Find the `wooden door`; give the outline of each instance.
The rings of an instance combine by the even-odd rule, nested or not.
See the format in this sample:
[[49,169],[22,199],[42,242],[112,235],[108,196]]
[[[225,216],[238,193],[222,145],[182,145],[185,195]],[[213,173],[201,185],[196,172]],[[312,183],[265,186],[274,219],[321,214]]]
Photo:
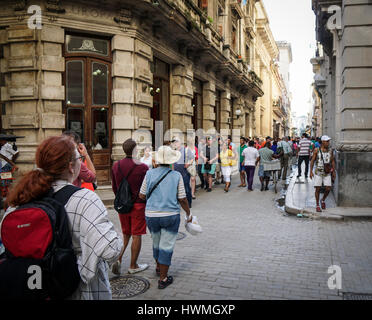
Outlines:
[[71,57],[66,60],[66,75],[65,79],[66,91],[66,102],[65,106],[66,122],[66,129],[78,133],[86,147],[95,167],[97,174],[97,180],[99,184],[106,184],[110,183],[112,139],[111,134],[111,76],[110,74],[111,66],[110,62],[88,57]]

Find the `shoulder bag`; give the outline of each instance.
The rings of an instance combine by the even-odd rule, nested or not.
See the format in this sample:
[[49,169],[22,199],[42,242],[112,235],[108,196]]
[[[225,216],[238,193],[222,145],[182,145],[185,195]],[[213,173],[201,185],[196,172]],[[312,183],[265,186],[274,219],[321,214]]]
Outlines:
[[169,170],[153,187],[150,191],[146,198],[147,198],[147,200],[149,199],[154,191],[158,186],[164,179],[172,170]]
[[319,150],[321,154],[322,162],[323,162],[324,170],[325,174],[330,174],[332,171],[332,167],[331,163],[325,163],[324,161],[323,154],[320,148]]

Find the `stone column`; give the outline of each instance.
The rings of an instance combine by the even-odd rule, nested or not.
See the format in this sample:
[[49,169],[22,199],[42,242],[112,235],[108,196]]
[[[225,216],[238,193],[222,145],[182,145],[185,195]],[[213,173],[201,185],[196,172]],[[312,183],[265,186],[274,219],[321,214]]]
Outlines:
[[171,90],[171,102],[170,106],[171,114],[171,131],[178,132],[182,132],[186,138],[187,130],[192,130],[193,128],[192,120],[193,110],[192,106],[193,90],[192,81],[193,83],[193,72],[191,66],[173,65],[172,67]]
[[[113,85],[112,90],[112,125],[113,135],[112,160],[116,161],[123,157],[122,143],[127,139],[132,137],[136,140],[140,140],[140,135],[143,135],[143,143],[151,143],[151,139],[150,132],[153,128],[153,123],[150,116],[150,107],[152,107],[152,99],[149,92],[149,88],[152,82],[152,74],[150,70],[150,61],[152,61],[152,49],[141,41],[130,37],[119,35],[115,35],[112,39],[113,62],[112,67],[112,81]],[[147,130],[147,134],[139,133],[133,136],[133,131],[138,129]]]
[[16,142],[20,151],[17,163],[20,169],[17,173],[17,177],[34,167],[35,152],[39,142],[49,136],[60,134],[65,127],[65,117],[62,112],[62,102],[65,97],[65,91],[62,82],[62,75],[65,66],[62,54],[62,47],[64,43],[64,29],[47,24],[43,24],[42,29],[30,29],[25,25],[12,26],[0,31],[0,38],[3,45],[3,57],[1,61],[1,71],[6,79],[4,85],[1,89],[1,100],[5,104],[6,114],[2,116],[3,129],[11,131],[14,135],[25,136],[21,139]]
[[205,132],[210,132],[211,134],[212,129],[216,130],[214,123],[216,116],[214,108],[215,108],[216,91],[215,86],[215,81],[211,80],[203,84],[203,128]]
[[221,111],[220,109],[221,115],[220,119],[221,117],[220,131],[221,135],[227,136],[227,135],[231,134],[230,129],[230,124],[232,123],[233,119],[233,114],[231,108],[231,96],[230,91],[228,88],[227,90],[222,92],[221,97]]
[[270,122],[271,120],[271,103],[272,99],[271,94],[271,78],[269,73],[267,69],[265,68],[264,68],[262,73],[263,79],[262,77],[263,83],[263,89],[265,93],[263,97],[263,106],[264,108],[262,124],[261,133],[264,138],[269,135],[271,134],[272,122]]
[[[234,120],[233,125],[233,131],[232,135],[233,141],[239,143],[240,139],[240,137],[243,133],[242,131],[243,129],[245,117],[244,116],[244,100],[242,96],[240,96],[240,97],[234,100],[233,109]],[[241,110],[241,114],[238,119],[235,113],[237,109]]]
[[372,19],[372,7],[369,0],[361,0],[355,1],[345,0],[343,10],[342,57],[342,85],[341,90],[340,139],[336,146],[338,174],[338,180],[336,193],[338,205],[345,206],[372,206],[372,199],[370,192],[372,185],[372,101],[372,75],[371,71],[372,63]]

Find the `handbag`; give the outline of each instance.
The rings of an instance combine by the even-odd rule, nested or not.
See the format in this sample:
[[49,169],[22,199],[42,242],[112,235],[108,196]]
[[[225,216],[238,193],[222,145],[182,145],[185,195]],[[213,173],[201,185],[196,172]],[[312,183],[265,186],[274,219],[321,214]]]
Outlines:
[[193,162],[187,169],[187,170],[192,177],[195,177],[197,175],[196,168],[195,164]]
[[209,163],[205,163],[204,166],[204,170],[209,171],[211,170],[211,164]]
[[319,148],[321,155],[321,157],[323,162],[324,170],[325,174],[330,174],[332,171],[332,167],[330,163],[324,163],[323,154],[321,150]]

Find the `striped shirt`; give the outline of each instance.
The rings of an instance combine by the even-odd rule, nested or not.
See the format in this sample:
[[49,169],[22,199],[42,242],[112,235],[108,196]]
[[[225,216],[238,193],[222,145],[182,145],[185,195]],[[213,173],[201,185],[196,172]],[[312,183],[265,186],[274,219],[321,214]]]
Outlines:
[[309,156],[310,154],[310,149],[311,141],[305,138],[301,140],[299,146],[300,150],[299,152],[299,156]]

